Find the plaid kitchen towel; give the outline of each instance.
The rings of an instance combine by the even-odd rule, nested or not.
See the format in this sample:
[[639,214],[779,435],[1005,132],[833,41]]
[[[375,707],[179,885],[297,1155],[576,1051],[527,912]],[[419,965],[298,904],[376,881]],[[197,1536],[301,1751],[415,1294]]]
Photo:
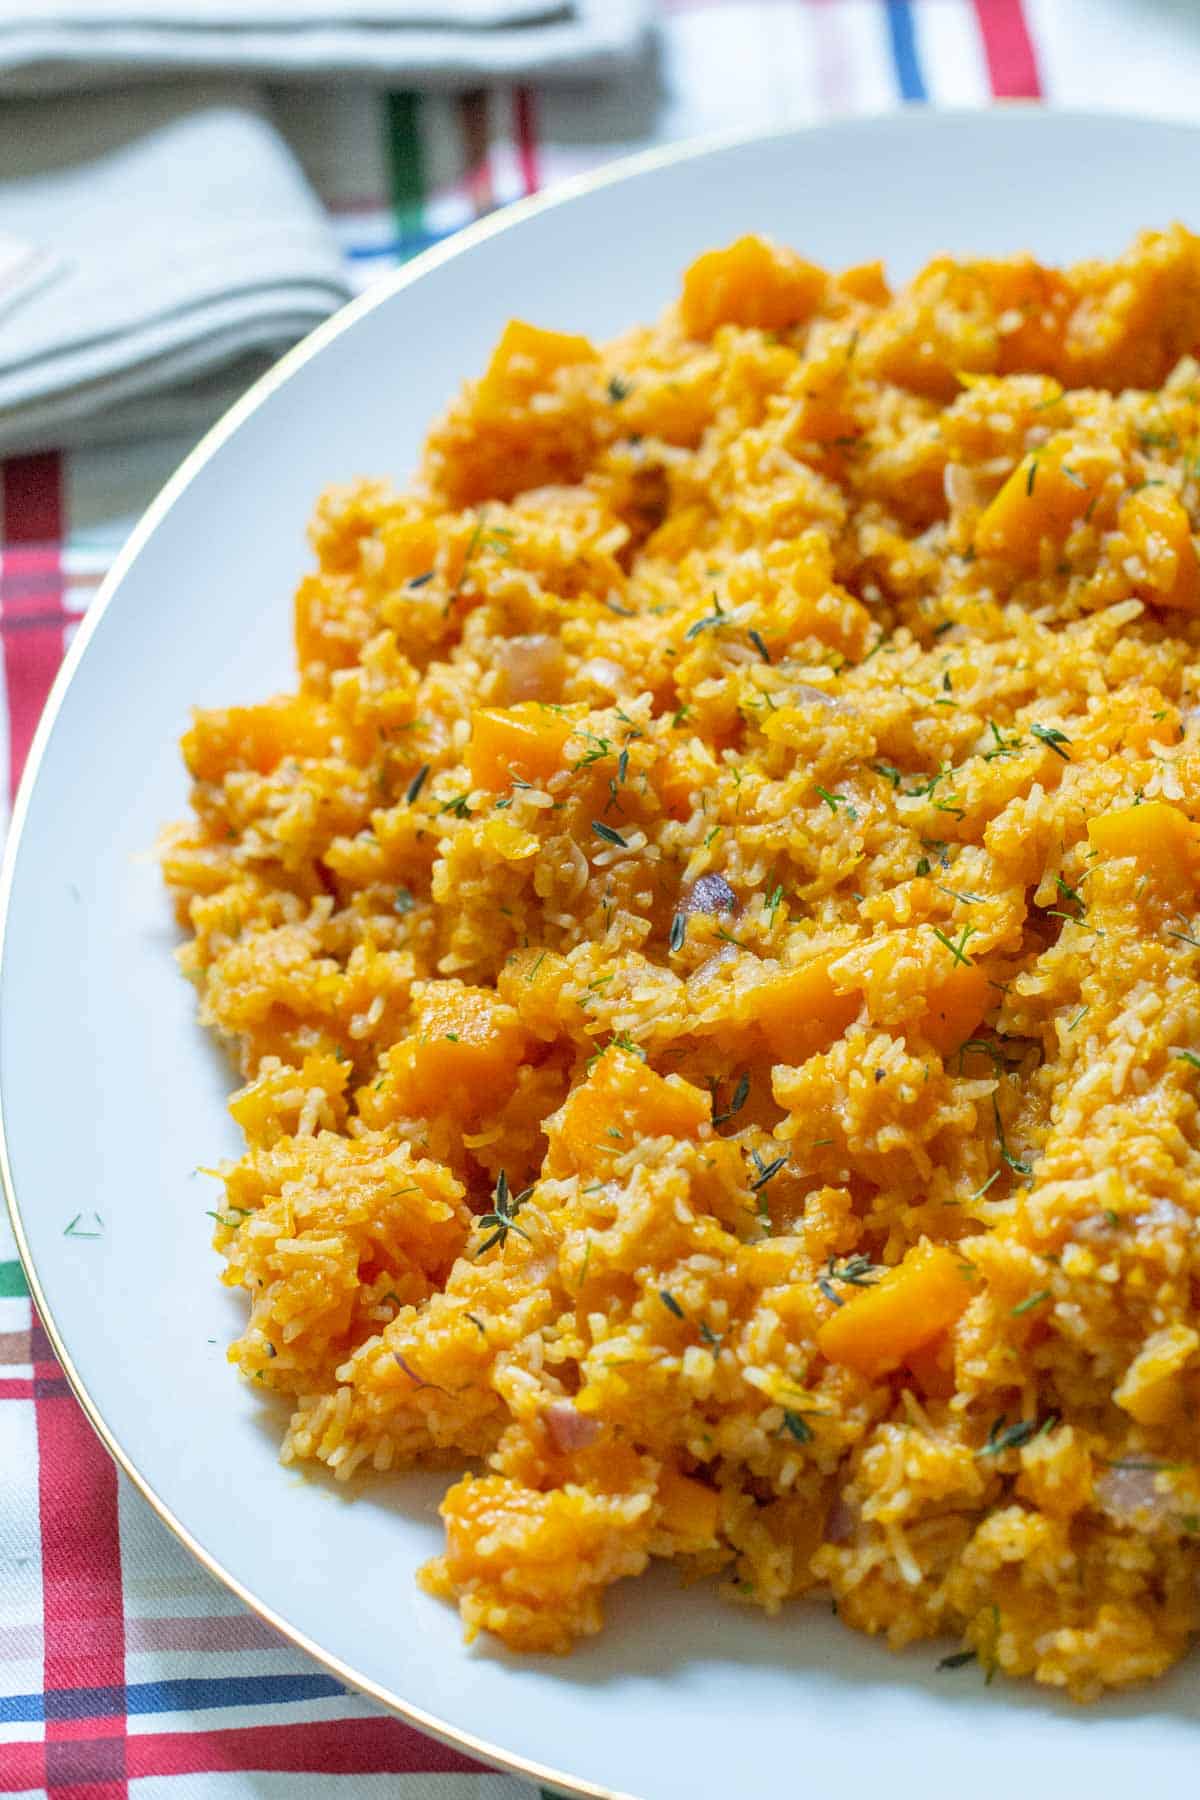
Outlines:
[[141,438],[165,427],[202,432],[270,362],[342,304],[349,292],[344,264],[323,210],[253,89],[234,83],[145,86],[125,95],[73,96],[70,102],[0,101],[0,453]]
[[[69,1394],[31,1309],[7,1229],[0,1223],[0,1793],[82,1800],[363,1800],[537,1800],[525,1784],[485,1772],[371,1707],[273,1637],[197,1567],[114,1470]],[[1058,103],[1185,113],[1200,89],[1200,16],[1188,0],[918,0],[668,0],[661,12],[657,67],[585,93],[494,85],[455,98],[310,90],[282,98],[278,116],[329,210],[351,282],[359,287],[491,208],[638,146],[726,127],[778,123],[911,101],[964,105],[1043,95]],[[131,443],[120,456],[90,450],[12,459],[0,471],[0,786],[11,792],[64,646],[128,528],[188,445],[176,439]]]
[[573,79],[611,75],[640,55],[650,9],[649,0],[132,0],[7,0],[0,14],[0,83],[11,92],[93,86],[98,79],[176,71],[229,71],[286,77],[354,75],[416,84],[460,86],[471,79]]

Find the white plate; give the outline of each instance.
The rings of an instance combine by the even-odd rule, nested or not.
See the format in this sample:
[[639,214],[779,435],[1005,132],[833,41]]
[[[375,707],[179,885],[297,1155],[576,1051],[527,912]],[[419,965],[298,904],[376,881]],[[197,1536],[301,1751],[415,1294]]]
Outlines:
[[[899,1659],[838,1625],[818,1603],[768,1621],[659,1576],[617,1590],[605,1635],[565,1661],[518,1661],[486,1647],[464,1651],[454,1611],[418,1592],[412,1574],[440,1540],[434,1506],[445,1481],[417,1477],[348,1504],[276,1465],[277,1426],[222,1361],[239,1308],[219,1287],[206,1214],[213,1192],[193,1171],[238,1148],[224,1105],[230,1074],[194,1020],[191,992],[172,967],[173,928],[148,850],[161,822],[184,810],[186,789],[175,746],[190,705],[256,698],[289,679],[290,592],[307,563],[303,529],[317,492],[334,478],[410,469],[424,429],[513,314],[601,336],[656,314],[694,254],[749,229],[769,231],[833,266],[880,254],[903,276],[934,251],[1034,251],[1054,260],[1118,251],[1141,225],[1200,220],[1200,133],[1186,127],[1018,111],[956,116],[896,115],[648,159],[435,252],[333,321],[215,431],[155,505],[92,611],[39,737],[7,864],[7,927],[0,981],[0,1087],[10,1186],[38,1299],[69,1372],[106,1442],[173,1527],[229,1585],[346,1680],[477,1753],[563,1788],[649,1800],[722,1800],[745,1792],[870,1794],[885,1779],[890,1800],[1011,1800],[1012,1793],[1090,1792],[1094,1800],[1194,1785],[1200,1723],[1194,1664],[1158,1686],[1084,1713],[1033,1687],[983,1686],[975,1670],[939,1675],[932,1645]],[[81,1208],[103,1215],[101,1238],[64,1238],[64,1225]]]

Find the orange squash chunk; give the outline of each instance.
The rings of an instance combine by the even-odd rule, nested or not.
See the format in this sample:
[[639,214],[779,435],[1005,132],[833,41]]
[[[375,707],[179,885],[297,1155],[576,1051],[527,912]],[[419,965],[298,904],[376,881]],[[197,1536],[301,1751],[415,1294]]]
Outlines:
[[681,302],[683,324],[691,337],[708,338],[722,323],[776,331],[806,320],[820,303],[829,280],[824,271],[795,254],[758,236],[746,235],[724,249],[709,251],[697,259],[685,273]]
[[991,992],[987,976],[977,963],[955,964],[944,977],[928,986],[925,1010],[920,1020],[920,1029],[939,1054],[946,1056],[959,1048],[971,1035],[986,1011]]
[[1200,829],[1177,807],[1166,801],[1156,800],[1108,812],[1090,820],[1088,827],[1089,842],[1094,849],[1106,858],[1132,858],[1143,868],[1166,880],[1192,880],[1200,851]]
[[661,1523],[665,1529],[686,1542],[691,1547],[711,1546],[716,1537],[720,1514],[720,1494],[709,1487],[668,1467],[659,1475],[658,1498],[662,1508]]
[[513,398],[524,397],[547,385],[559,369],[598,360],[596,349],[585,336],[547,330],[514,318],[504,329],[479,385],[478,399],[486,407],[495,406],[502,408]]
[[953,1347],[948,1337],[943,1334],[910,1354],[905,1360],[905,1365],[923,1395],[930,1398],[949,1398],[954,1394],[956,1386]]
[[192,726],[182,739],[182,752],[190,773],[198,781],[216,782],[235,769],[267,774],[286,758],[308,759],[326,756],[331,751],[337,720],[330,706],[307,695],[287,695],[252,706],[194,711]]
[[1067,322],[1076,295],[1061,271],[1042,267],[1027,256],[996,260],[984,260],[971,265],[973,272],[984,278],[994,313],[1006,323],[1016,313],[1022,320],[1015,330],[1001,330],[997,371],[1001,374],[1055,368]]
[[473,786],[499,792],[519,779],[539,786],[562,767],[562,749],[571,732],[573,722],[545,706],[533,701],[520,703],[510,708],[482,708],[472,712],[472,734],[468,752],[468,763]]
[[1037,567],[1043,539],[1062,542],[1071,526],[1091,505],[1095,493],[1085,474],[1075,467],[1068,453],[1048,448],[1028,454],[1020,461],[982,515],[975,530],[975,548],[980,554],[1005,558],[1024,567]]
[[754,997],[754,1016],[773,1056],[786,1063],[797,1064],[832,1045],[860,1011],[861,997],[858,993],[842,994],[836,991],[828,970],[835,953],[827,953],[813,958],[796,969],[785,971],[756,990]]
[[582,1168],[602,1167],[643,1139],[660,1137],[693,1138],[711,1116],[711,1097],[676,1075],[661,1078],[632,1053],[612,1047],[600,1057],[585,1080],[576,1087],[546,1128],[550,1144],[547,1171],[559,1174]]
[[843,292],[870,305],[883,307],[891,300],[891,293],[883,263],[877,260],[854,265],[842,271],[836,278],[838,288]]
[[1196,611],[1200,604],[1200,565],[1192,535],[1189,515],[1171,488],[1154,485],[1132,494],[1121,505],[1118,521],[1134,555],[1147,573],[1132,583],[1137,594],[1151,605],[1172,610]]
[[[392,1046],[386,1058],[391,1081],[377,1097],[389,1113],[422,1115],[450,1112],[467,1117],[503,1104],[513,1090],[527,1040],[514,1009],[486,990],[449,981],[430,983],[417,1006],[417,1031]],[[375,1089],[361,1091],[358,1102],[365,1117],[371,1110]]]
[[821,1327],[816,1337],[821,1352],[831,1362],[851,1368],[868,1380],[879,1379],[943,1335],[964,1311],[971,1297],[959,1257],[951,1250],[924,1241],[908,1251],[900,1264],[871,1286],[858,1289]]

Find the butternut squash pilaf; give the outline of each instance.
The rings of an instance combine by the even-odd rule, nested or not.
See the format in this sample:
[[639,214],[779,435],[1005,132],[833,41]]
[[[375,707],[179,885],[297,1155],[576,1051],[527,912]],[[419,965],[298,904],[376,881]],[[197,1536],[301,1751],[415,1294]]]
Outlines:
[[404,494],[367,480],[325,495],[311,536],[318,566],[296,596],[297,693],[198,716],[184,740],[195,814],[163,851],[205,1020],[234,1048],[247,1083],[231,1102],[248,1150],[231,1168],[215,1241],[251,1310],[230,1358],[293,1408],[282,1455],[349,1475],[431,1461],[456,1472],[426,1587],[516,1649],[559,1652],[600,1627],[605,1587],[663,1556],[752,1606],[831,1589],[843,1621],[897,1645],[954,1632],[985,1667],[1063,1687],[1079,1699],[1163,1672],[1199,1623],[1200,1175],[1200,560],[1200,238],[1148,232],[1115,264],[937,260],[895,297],[874,264],[834,276],[752,237],[699,259],[660,322],[604,346],[516,322],[431,436],[418,482]]

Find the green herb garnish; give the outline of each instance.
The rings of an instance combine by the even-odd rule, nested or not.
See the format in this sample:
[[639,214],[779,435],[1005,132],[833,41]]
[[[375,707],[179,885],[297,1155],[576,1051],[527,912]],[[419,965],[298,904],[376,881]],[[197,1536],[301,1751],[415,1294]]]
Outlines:
[[1071,742],[1068,736],[1057,728],[1034,722],[1030,727],[1031,733],[1064,761],[1070,761],[1071,757],[1067,751],[1060,747]]
[[510,1193],[506,1172],[501,1169],[493,1196],[493,1207],[476,1221],[481,1228],[491,1233],[473,1254],[477,1257],[495,1245],[505,1246],[510,1232],[515,1231],[528,1242],[532,1242],[527,1232],[515,1222],[516,1215],[534,1191],[531,1185],[515,1196]]

